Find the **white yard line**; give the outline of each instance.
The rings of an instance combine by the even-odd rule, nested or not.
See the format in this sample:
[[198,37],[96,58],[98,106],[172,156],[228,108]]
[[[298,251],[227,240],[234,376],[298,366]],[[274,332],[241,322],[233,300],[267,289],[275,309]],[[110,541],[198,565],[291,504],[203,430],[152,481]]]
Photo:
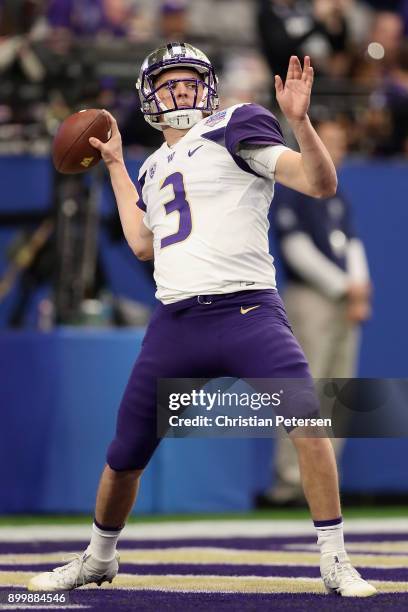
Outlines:
[[[311,536],[315,534],[312,522],[308,520],[204,520],[196,521],[129,524],[124,530],[121,539],[136,540],[150,540],[237,537],[270,537]],[[43,525],[34,525],[0,527],[0,542],[47,541],[60,541],[89,540],[91,533],[91,525]],[[408,518],[362,519],[348,519],[345,523],[345,533],[379,533],[383,534],[392,533],[408,534]]]

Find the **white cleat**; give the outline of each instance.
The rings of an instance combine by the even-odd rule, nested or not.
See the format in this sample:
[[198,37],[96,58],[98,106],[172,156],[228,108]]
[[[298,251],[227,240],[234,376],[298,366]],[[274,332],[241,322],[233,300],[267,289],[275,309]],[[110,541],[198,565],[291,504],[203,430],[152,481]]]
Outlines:
[[46,591],[50,592],[59,591],[67,591],[92,583],[96,583],[99,587],[104,582],[112,582],[113,578],[117,575],[119,566],[119,556],[117,552],[114,559],[108,562],[102,562],[95,559],[86,551],[81,555],[75,555],[75,558],[67,564],[56,568],[50,572],[46,572],[39,574],[31,579],[28,585],[28,590],[33,591]]
[[326,554],[322,557],[320,566],[322,578],[326,589],[328,593],[334,593],[344,597],[368,597],[377,593],[376,589],[362,578],[358,571],[352,566],[345,552],[330,554]]

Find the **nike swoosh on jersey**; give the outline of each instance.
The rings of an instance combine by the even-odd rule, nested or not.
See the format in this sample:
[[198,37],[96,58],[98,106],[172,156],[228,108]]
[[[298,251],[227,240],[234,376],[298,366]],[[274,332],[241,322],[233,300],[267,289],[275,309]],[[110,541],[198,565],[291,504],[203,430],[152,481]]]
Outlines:
[[203,145],[204,144],[200,145],[194,149],[193,150],[189,150],[188,152],[188,156],[190,157],[199,149],[203,146]]
[[245,308],[241,306],[240,310],[241,314],[245,315],[247,313],[252,310],[256,309],[260,307],[260,305],[256,305],[251,307]]

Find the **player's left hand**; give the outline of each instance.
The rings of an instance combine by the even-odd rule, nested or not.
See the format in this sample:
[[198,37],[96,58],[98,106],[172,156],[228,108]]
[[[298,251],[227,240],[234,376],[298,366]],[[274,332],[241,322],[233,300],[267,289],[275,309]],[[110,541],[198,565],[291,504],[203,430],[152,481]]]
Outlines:
[[275,75],[275,81],[276,97],[279,105],[287,120],[296,122],[305,119],[309,108],[314,75],[314,71],[310,64],[310,57],[305,55],[303,70],[300,62],[297,56],[291,56],[289,63],[285,85],[279,75]]

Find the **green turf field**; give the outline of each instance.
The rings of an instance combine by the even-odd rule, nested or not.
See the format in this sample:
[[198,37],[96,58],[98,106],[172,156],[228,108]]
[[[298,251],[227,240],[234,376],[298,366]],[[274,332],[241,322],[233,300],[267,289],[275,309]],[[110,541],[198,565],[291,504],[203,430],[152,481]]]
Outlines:
[[[150,515],[135,515],[129,518],[129,523],[152,522],[211,520],[265,520],[269,519],[292,520],[309,518],[309,512],[305,509],[278,509],[274,510],[263,510],[241,513],[170,514]],[[85,524],[92,521],[92,515],[81,514],[79,515],[6,515],[0,516],[0,526],[15,525],[46,524],[54,525],[67,524]],[[345,519],[349,518],[408,517],[408,507],[402,506],[376,506],[358,506],[344,509],[343,514]]]

